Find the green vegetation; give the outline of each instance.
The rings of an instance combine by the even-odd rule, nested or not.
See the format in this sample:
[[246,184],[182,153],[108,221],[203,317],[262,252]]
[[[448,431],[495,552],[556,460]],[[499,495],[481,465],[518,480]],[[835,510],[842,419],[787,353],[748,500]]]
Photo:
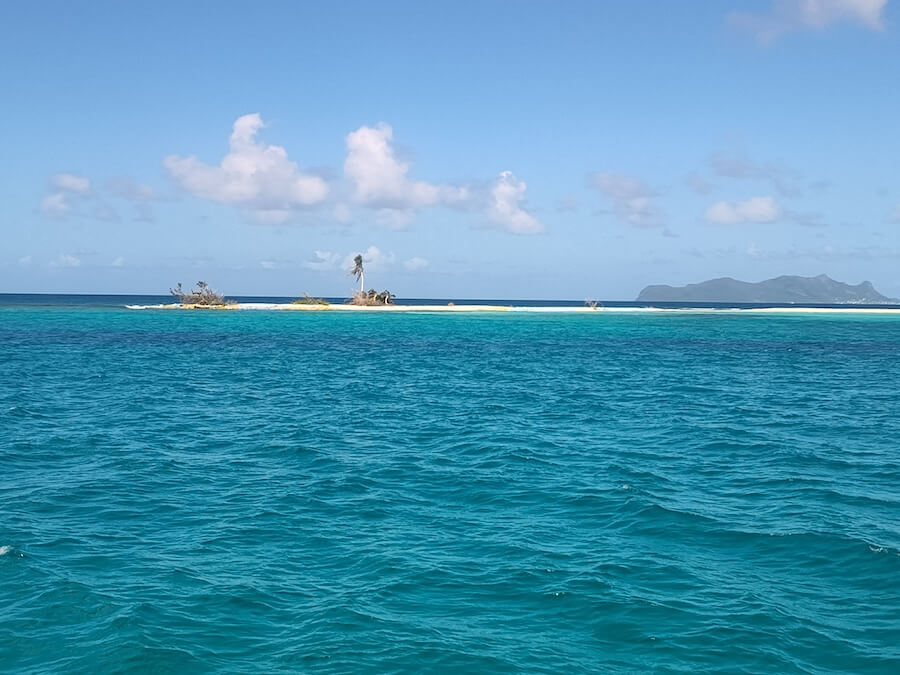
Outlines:
[[214,290],[205,281],[199,281],[194,289],[188,290],[184,290],[180,281],[174,288],[170,289],[170,293],[177,298],[182,305],[188,305],[206,307],[222,306],[230,304],[234,304],[233,301],[226,301],[223,295]]
[[292,301],[292,304],[303,305],[316,305],[327,306],[331,304],[322,298],[313,297],[306,293],[305,292],[303,297]]

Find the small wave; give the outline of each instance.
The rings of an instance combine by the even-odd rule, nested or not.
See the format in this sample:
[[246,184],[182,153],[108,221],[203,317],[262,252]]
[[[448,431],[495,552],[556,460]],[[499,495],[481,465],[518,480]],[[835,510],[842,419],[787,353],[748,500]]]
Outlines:
[[892,554],[900,556],[900,552],[888,546],[882,546],[875,544],[868,544],[868,547],[871,552],[879,554],[883,553],[888,554]]
[[11,418],[26,419],[35,419],[44,420],[48,419],[48,416],[42,413],[32,409],[30,409],[20,405],[14,405],[6,409],[5,414]]

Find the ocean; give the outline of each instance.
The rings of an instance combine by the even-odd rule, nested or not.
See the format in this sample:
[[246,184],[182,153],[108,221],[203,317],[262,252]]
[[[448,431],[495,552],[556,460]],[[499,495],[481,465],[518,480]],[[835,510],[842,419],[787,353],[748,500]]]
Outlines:
[[508,673],[683,672],[900,673],[900,317],[894,315],[602,312],[587,314],[129,311],[133,298],[0,295],[0,670],[12,672],[453,672]]

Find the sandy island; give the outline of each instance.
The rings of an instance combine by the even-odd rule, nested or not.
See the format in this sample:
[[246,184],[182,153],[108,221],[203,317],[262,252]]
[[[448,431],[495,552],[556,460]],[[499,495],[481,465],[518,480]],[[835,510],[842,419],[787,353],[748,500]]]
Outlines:
[[175,303],[154,305],[125,305],[129,309],[143,309],[208,310],[223,311],[240,310],[310,311],[390,312],[467,313],[492,312],[541,313],[575,313],[584,314],[607,313],[665,313],[674,314],[697,313],[713,314],[742,313],[785,314],[900,314],[900,308],[845,307],[833,308],[798,307],[722,308],[682,308],[626,307],[550,306],[462,305],[385,305],[371,306],[344,304],[246,303],[237,303],[213,306],[183,305]]

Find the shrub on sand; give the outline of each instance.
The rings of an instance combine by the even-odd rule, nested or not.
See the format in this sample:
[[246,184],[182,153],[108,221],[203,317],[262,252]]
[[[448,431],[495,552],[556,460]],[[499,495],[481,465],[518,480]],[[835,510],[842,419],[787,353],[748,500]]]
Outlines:
[[170,293],[177,298],[182,305],[188,305],[208,307],[215,306],[222,306],[228,304],[233,304],[233,302],[225,300],[224,296],[213,289],[205,281],[199,281],[194,289],[189,290],[183,289],[182,284],[179,282],[174,288],[170,289]]
[[355,292],[349,303],[353,305],[370,306],[382,306],[394,304],[395,295],[386,290],[377,293],[373,288],[367,292],[361,291]]
[[313,297],[306,293],[304,293],[303,297],[292,301],[292,304],[303,305],[318,305],[327,306],[331,304],[322,298]]

